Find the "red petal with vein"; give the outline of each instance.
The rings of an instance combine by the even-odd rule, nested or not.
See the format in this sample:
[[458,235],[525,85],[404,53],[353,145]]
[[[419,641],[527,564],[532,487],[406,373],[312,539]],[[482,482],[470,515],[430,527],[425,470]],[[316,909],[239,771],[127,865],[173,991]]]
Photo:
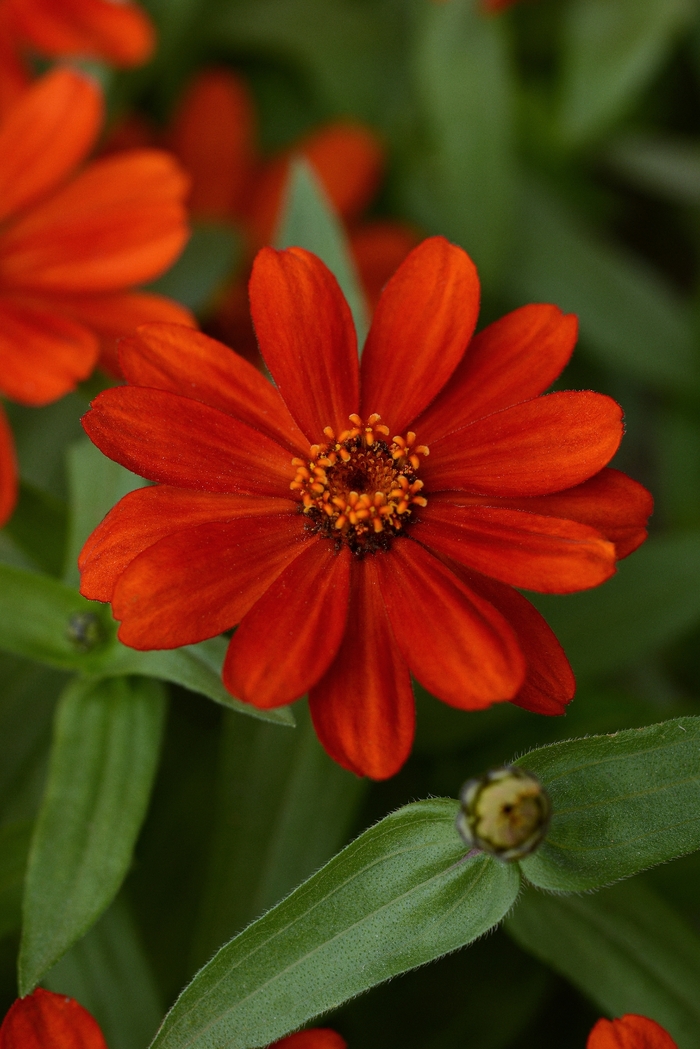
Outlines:
[[345,634],[337,655],[325,676],[309,692],[310,712],[319,740],[332,758],[349,771],[378,780],[389,778],[399,770],[409,756],[415,731],[415,708],[409,672],[396,644],[382,596],[377,568],[377,556],[351,563],[350,600]]
[[0,277],[6,286],[80,293],[119,290],[157,277],[176,259],[188,237],[184,204],[189,182],[179,165],[167,153],[157,150],[135,150],[97,160],[71,182],[10,226],[0,241]]
[[133,560],[117,582],[112,601],[113,616],[122,622],[118,634],[123,643],[140,650],[177,647],[210,638],[237,624],[289,563],[303,551],[308,535],[301,515],[295,513],[264,516],[204,524],[168,536],[147,549]]
[[84,430],[104,454],[149,480],[204,491],[289,497],[290,478],[293,472],[288,451],[272,440],[228,415],[198,401],[157,390],[134,387],[119,387],[102,392],[93,402],[91,409],[82,419]]
[[347,1042],[336,1032],[330,1029],[317,1028],[295,1033],[272,1044],[268,1049],[347,1049]]
[[0,404],[0,528],[4,525],[11,516],[16,504],[17,494],[17,467],[12,432],[3,409]]
[[375,310],[385,286],[407,256],[417,244],[420,238],[412,227],[392,220],[377,220],[370,222],[364,222],[351,234],[350,245],[361,282],[371,313]]
[[10,6],[18,27],[29,43],[39,51],[52,56],[88,56],[102,59],[119,66],[137,65],[146,61],[154,49],[155,33],[152,24],[139,5],[121,0],[23,0],[6,0]]
[[422,442],[430,443],[472,421],[540,395],[553,383],[569,360],[575,345],[578,329],[577,318],[571,314],[563,314],[555,305],[527,305],[509,314],[489,326],[474,337],[457,369],[439,397],[414,424]]
[[52,303],[44,303],[40,300],[23,300],[0,297],[0,358],[3,362],[0,377],[0,393],[24,405],[41,406],[52,402],[75,388],[76,384],[90,375],[97,361],[99,346],[96,336],[85,327],[56,312]]
[[245,83],[231,71],[224,69],[210,69],[199,74],[185,93],[175,117],[168,141],[192,179],[189,207],[194,216],[206,219],[229,219],[239,211],[254,171],[255,153],[255,117],[251,96]]
[[539,612],[519,593],[513,588],[476,574],[452,562],[450,567],[466,584],[500,612],[515,632],[521,652],[525,655],[527,665],[525,680],[511,702],[532,712],[550,716],[562,715],[575,693],[575,679],[566,655],[553,632]]
[[195,328],[197,323],[192,312],[177,302],[156,294],[141,292],[126,292],[100,295],[74,296],[61,296],[55,300],[57,312],[61,312],[83,324],[97,334],[100,340],[100,366],[115,377],[121,378],[117,353],[117,341],[147,322],[163,322]]
[[593,528],[574,521],[492,506],[458,506],[437,496],[430,499],[429,507],[411,529],[411,536],[431,549],[481,573],[511,585],[544,593],[569,593],[597,586],[615,574],[616,548]]
[[479,494],[509,497],[551,494],[582,483],[603,468],[617,451],[623,434],[622,410],[610,397],[588,391],[579,392],[568,391],[540,397],[514,406],[475,422],[433,443],[430,448],[430,457],[420,467],[426,491],[463,490]]
[[16,1000],[5,1017],[0,1030],[0,1049],[108,1049],[96,1020],[78,1002],[63,995],[55,994],[39,988],[29,996]]
[[5,116],[0,125],[0,222],[32,203],[62,182],[85,157],[93,146],[100,129],[103,117],[102,96],[96,84],[88,77],[68,69],[58,69],[44,76],[27,90]]
[[555,494],[508,502],[512,508],[549,516],[563,518],[589,525],[615,544],[617,559],[626,557],[640,546],[647,536],[646,523],[653,510],[653,497],[643,486],[618,470],[606,467],[589,480],[580,485]]
[[308,452],[308,446],[277,390],[259,371],[228,347],[200,333],[171,325],[150,324],[141,328],[135,336],[122,342],[119,353],[122,372],[130,383],[186,395],[229,414],[288,448],[295,454]]
[[323,429],[330,425],[338,433],[348,427],[348,415],[357,411],[359,400],[359,371],[355,330],[350,310],[334,277],[319,258],[300,248],[278,251],[264,247],[255,258],[250,284],[251,313],[262,355],[294,419],[312,444],[324,441]]
[[290,703],[304,695],[324,675],[337,653],[345,628],[348,605],[351,554],[346,546],[337,555],[331,543],[319,540],[311,545],[283,572],[242,620],[229,646],[223,669],[223,682],[232,694],[260,709],[267,709]]
[[403,431],[427,406],[449,379],[462,357],[474,330],[478,314],[480,289],[476,268],[467,254],[441,237],[432,237],[416,247],[405,260],[387,285],[376,308],[362,359],[362,414],[365,418],[376,411],[394,434]]
[[661,1026],[651,1019],[633,1014],[626,1014],[621,1018],[610,1021],[606,1019],[599,1020],[591,1031],[587,1043],[587,1049],[678,1049],[677,1044]]
[[514,632],[501,614],[491,605],[472,591],[444,564],[417,543],[397,540],[388,556],[377,556],[377,574],[396,640],[414,676],[434,695],[448,704],[466,710],[481,709],[497,702],[512,699],[522,684],[525,676],[525,663]]
[[217,521],[224,523],[246,517],[293,512],[297,507],[291,500],[257,496],[214,494],[164,486],[141,488],[123,497],[90,536],[83,547],[78,562],[81,573],[81,593],[93,600],[110,601],[117,581],[128,566],[139,554],[167,536],[203,524]]

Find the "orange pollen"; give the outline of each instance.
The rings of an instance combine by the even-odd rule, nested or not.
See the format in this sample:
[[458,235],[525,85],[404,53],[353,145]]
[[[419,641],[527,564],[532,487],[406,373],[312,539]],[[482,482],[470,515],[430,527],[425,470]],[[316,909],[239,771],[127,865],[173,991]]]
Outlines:
[[429,455],[428,446],[416,444],[416,434],[412,432],[389,439],[390,429],[381,423],[379,414],[372,414],[366,422],[354,413],[349,418],[351,426],[337,435],[330,426],[324,428],[325,442],[310,446],[309,459],[293,458],[292,463],[297,472],[289,487],[300,496],[302,512],[309,518],[309,528],[333,539],[339,548],[344,542],[359,556],[388,548],[392,538],[404,532],[415,508],[427,506],[427,500],[421,493],[424,482],[417,477],[422,457]]

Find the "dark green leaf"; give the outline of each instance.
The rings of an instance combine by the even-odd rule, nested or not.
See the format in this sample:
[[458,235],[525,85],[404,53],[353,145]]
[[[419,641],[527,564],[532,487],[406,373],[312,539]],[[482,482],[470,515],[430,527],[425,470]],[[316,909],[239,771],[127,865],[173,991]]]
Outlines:
[[700,718],[689,717],[605,736],[562,742],[529,753],[515,763],[537,774],[551,796],[553,812],[552,822],[545,841],[535,854],[520,863],[527,880],[542,888],[572,892],[601,887],[657,864],[700,849]]
[[542,187],[529,180],[522,188],[516,225],[516,236],[506,281],[514,306],[529,302],[551,302],[580,316],[581,350],[608,368],[617,369],[630,376],[685,395],[700,388],[700,376],[689,309],[653,272],[631,255],[599,240],[582,226]]
[[212,223],[199,223],[193,227],[192,234],[182,254],[169,271],[149,286],[150,290],[179,301],[196,313],[206,312],[212,301],[237,266],[241,253],[241,244],[231,227]]
[[162,1017],[162,1008],[148,960],[144,952],[134,921],[124,900],[119,896],[98,922],[58,963],[47,975],[43,983],[49,990],[75,998],[96,1018],[111,1049],[144,1049],[155,1033]]
[[0,826],[0,939],[20,929],[22,892],[28,852],[33,826],[29,820]]
[[619,565],[618,574],[601,588],[555,599],[538,595],[534,600],[555,631],[578,674],[604,673],[625,666],[659,648],[687,630],[700,620],[700,533],[695,531],[665,538],[651,539],[629,559]]
[[457,807],[454,801],[434,800],[408,805],[371,828],[298,889],[220,951],[186,989],[169,1014],[153,1045],[159,1049],[213,1049],[224,1044],[230,1049],[244,1049],[265,1044],[382,981],[468,943],[497,923],[512,905],[520,885],[517,869],[482,856],[460,863],[465,850],[453,827]]
[[673,909],[642,883],[633,881],[611,887],[593,895],[558,897],[527,890],[520,898],[514,911],[506,920],[506,927],[519,944],[565,976],[591,998],[600,1009],[613,1016],[634,1013],[650,1016],[667,1028],[682,1049],[694,1049],[700,1042],[700,937],[688,927]]
[[53,575],[60,575],[64,562],[67,527],[66,506],[62,501],[22,481],[17,507],[7,526],[7,532],[16,545],[31,558],[38,567]]
[[681,204],[700,205],[700,144],[696,139],[637,134],[623,137],[613,142],[606,154],[606,160],[614,169],[643,190]]
[[66,951],[87,931],[114,898],[130,865],[133,848],[146,811],[158,761],[165,705],[162,687],[153,681],[119,679],[96,682],[76,680],[65,690],[57,711],[47,784],[30,851],[23,908],[23,926],[19,965],[20,994],[27,994]]
[[22,479],[31,485],[59,499],[66,499],[65,468],[65,449],[67,444],[85,436],[79,420],[88,407],[86,401],[77,394],[72,393],[43,408],[28,408],[10,403],[6,405],[7,413],[12,425]]
[[286,199],[275,238],[277,248],[300,246],[319,256],[334,274],[350,306],[358,335],[359,347],[363,345],[368,326],[367,309],[343,227],[315,173],[305,159],[298,156],[291,165]]
[[603,130],[632,104],[663,62],[680,32],[692,19],[694,12],[693,0],[575,0],[564,7],[563,64],[563,79],[560,118],[562,137],[570,144],[579,144]]

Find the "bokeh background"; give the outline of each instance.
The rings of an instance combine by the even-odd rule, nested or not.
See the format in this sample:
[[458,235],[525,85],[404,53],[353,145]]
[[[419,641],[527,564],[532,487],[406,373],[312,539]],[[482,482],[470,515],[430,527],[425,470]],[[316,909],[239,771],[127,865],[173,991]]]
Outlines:
[[[107,92],[112,130],[137,117],[165,135],[184,93],[202,69],[228,67],[246,80],[255,102],[261,150],[273,155],[336,118],[352,118],[373,130],[385,149],[385,171],[366,218],[398,220],[416,235],[441,233],[468,250],[481,270],[484,324],[526,302],[551,302],[580,316],[580,343],[558,386],[609,392],[625,409],[627,433],[615,464],[649,487],[657,500],[648,541],[602,589],[570,597],[534,598],[569,653],[578,681],[578,694],[564,718],[545,719],[506,704],[475,714],[459,714],[421,693],[415,754],[397,777],[381,785],[362,783],[333,765],[319,748],[301,705],[297,732],[241,717],[181,689],[173,689],[163,761],[135,864],[117,903],[53,971],[47,986],[75,995],[99,1017],[112,1049],[144,1048],[167,1005],[216,947],[314,870],[353,835],[402,803],[431,795],[455,796],[465,778],[552,740],[649,724],[700,710],[700,5],[696,0],[526,0],[491,15],[469,0],[147,0],[161,38],[156,58],[141,70],[117,73],[96,67]],[[691,951],[700,932],[699,859],[691,856],[599,894],[596,914],[571,906],[571,928],[606,925],[575,963],[562,924],[557,949],[513,923],[460,953],[370,992],[328,1019],[358,1049],[576,1049],[601,1011],[614,1007],[615,950],[635,956],[635,933],[623,918],[635,899],[660,929],[676,922]],[[0,537],[0,559],[59,575],[67,526],[66,450],[81,437],[79,419],[100,379],[44,410],[9,407],[23,475],[20,509]],[[0,830],[35,813],[43,779],[54,703],[65,680],[60,673],[2,655],[0,694]],[[215,330],[215,303],[224,281],[244,265],[242,238],[231,224],[197,220],[186,253],[157,287],[195,309],[205,330]],[[3,1010],[15,996],[17,871],[0,871],[0,994]],[[639,947],[639,985],[653,995],[655,964]]]

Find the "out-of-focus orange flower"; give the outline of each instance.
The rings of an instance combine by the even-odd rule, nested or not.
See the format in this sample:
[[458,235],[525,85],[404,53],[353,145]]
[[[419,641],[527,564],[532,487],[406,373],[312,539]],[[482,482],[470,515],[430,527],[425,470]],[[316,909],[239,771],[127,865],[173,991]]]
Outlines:
[[96,1021],[76,1000],[38,988],[30,995],[15,1001],[6,1016],[0,1028],[0,1049],[108,1049],[105,1040]]
[[268,1049],[347,1049],[347,1042],[336,1032],[331,1029],[323,1028],[315,1028],[290,1035],[272,1044]]
[[[191,209],[194,218],[230,221],[247,234],[249,259],[273,238],[292,156],[303,155],[313,168],[336,210],[346,222],[360,277],[370,308],[374,309],[383,285],[419,240],[414,229],[397,221],[363,222],[361,217],[379,186],[384,160],[382,145],[370,130],[356,122],[336,121],[303,138],[283,153],[264,160],[258,148],[255,113],[252,100],[243,81],[229,70],[217,69],[200,73],[187,92],[177,112],[167,142],[192,176]],[[248,309],[244,280],[225,293],[219,305],[215,328],[235,349],[248,355],[255,346]]]
[[129,151],[80,167],[95,143],[102,121],[102,96],[94,81],[70,69],[57,69],[41,78],[25,92],[0,123],[0,394],[26,405],[45,405],[69,391],[92,372],[101,348],[106,366],[115,358],[115,339],[148,320],[194,323],[187,309],[163,297],[130,290],[132,286],[155,278],[175,260],[188,237],[184,204],[189,180],[174,159],[160,150]]
[[89,538],[79,560],[84,596],[111,603],[123,643],[139,649],[171,648],[209,638],[239,623],[224,662],[224,682],[231,693],[262,710],[288,703],[307,693],[319,740],[334,759],[353,772],[381,779],[396,773],[410,753],[415,726],[411,674],[433,694],[454,707],[473,711],[507,699],[540,714],[561,714],[574,693],[574,679],[564,653],[545,621],[514,587],[562,594],[596,586],[615,572],[615,562],[642,543],[652,499],[642,486],[607,466],[622,437],[622,409],[608,397],[585,391],[543,395],[568,361],[576,338],[577,320],[552,306],[525,306],[473,336],[479,305],[479,281],[467,253],[436,236],[415,248],[388,283],[377,305],[360,367],[352,317],[336,281],[317,257],[297,247],[280,252],[264,247],[256,257],[250,285],[251,309],[259,344],[275,386],[237,355],[205,336],[176,326],[148,325],[120,344],[120,364],[129,385],[103,392],[82,421],[87,434],[104,453],[157,485],[128,494]]
[[4,411],[0,404],[0,528],[4,525],[10,517],[15,507],[17,496],[17,469],[12,434]]
[[643,1016],[632,1014],[626,1014],[621,1018],[612,1020],[602,1019],[597,1022],[590,1034],[587,1043],[587,1049],[678,1049],[677,1044],[668,1033],[656,1022]]
[[73,56],[101,59],[113,65],[127,67],[141,64],[149,58],[155,48],[155,31],[150,19],[139,5],[128,0],[0,0],[0,21],[6,34],[13,42],[15,51],[23,47],[53,58]]

